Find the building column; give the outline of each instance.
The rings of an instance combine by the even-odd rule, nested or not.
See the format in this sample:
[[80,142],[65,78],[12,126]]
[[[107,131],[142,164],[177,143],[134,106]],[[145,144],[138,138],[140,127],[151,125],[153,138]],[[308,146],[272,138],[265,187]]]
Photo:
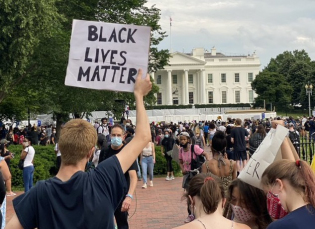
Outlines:
[[205,104],[205,97],[206,99],[205,92],[205,69],[201,69],[200,76],[200,101],[201,104]]
[[185,71],[185,75],[184,79],[185,83],[184,91],[185,95],[185,105],[188,105],[189,103],[189,96],[188,81],[188,71],[190,70],[183,70]]
[[182,76],[182,84],[181,99],[181,105],[185,105],[186,104],[185,97],[185,73],[183,73]]
[[172,97],[172,77],[171,73],[172,71],[170,70],[166,70],[168,71],[167,82],[167,105],[171,105],[173,104]]
[[156,83],[155,80],[155,73],[153,72],[151,72],[151,76],[154,81],[154,83]]

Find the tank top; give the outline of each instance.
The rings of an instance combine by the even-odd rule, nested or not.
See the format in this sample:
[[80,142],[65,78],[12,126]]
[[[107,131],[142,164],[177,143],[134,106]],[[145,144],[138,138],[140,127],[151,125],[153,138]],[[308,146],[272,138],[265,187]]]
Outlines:
[[[233,178],[233,166],[232,164],[233,160],[230,160],[230,172],[228,176],[219,177],[222,181],[224,190],[227,192],[229,185],[232,182]],[[214,175],[218,177],[218,176],[210,172],[210,168],[207,162],[205,163],[207,170],[207,174]]]
[[152,156],[152,150],[151,143],[149,147],[145,147],[142,152],[142,156],[143,156],[147,157]]

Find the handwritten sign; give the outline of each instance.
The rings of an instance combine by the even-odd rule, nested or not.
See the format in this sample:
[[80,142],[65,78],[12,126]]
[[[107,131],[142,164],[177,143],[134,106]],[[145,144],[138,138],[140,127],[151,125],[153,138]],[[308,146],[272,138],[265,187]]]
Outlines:
[[146,26],[141,26],[118,24],[78,20],[73,20],[73,25],[70,46],[70,50],[65,85],[77,87],[106,90],[133,92],[135,79],[140,68],[143,70],[143,78],[147,74],[150,40],[150,34],[151,28]]
[[260,145],[250,159],[238,177],[238,178],[247,183],[257,188],[261,188],[260,183],[262,175],[266,168],[274,161],[282,158],[280,148],[283,141],[288,133],[288,129],[282,126],[278,125],[276,129],[271,129]]

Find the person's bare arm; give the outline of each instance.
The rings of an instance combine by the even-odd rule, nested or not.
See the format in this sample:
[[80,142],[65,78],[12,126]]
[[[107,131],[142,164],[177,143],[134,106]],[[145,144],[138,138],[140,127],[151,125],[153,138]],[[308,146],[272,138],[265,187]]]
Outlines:
[[11,174],[6,162],[4,161],[6,160],[2,160],[0,163],[0,167],[3,177],[4,181],[6,182],[6,181],[11,179]]
[[128,170],[134,161],[135,161],[139,154],[148,143],[151,139],[151,133],[149,125],[149,121],[147,115],[144,105],[143,97],[149,93],[152,87],[152,84],[150,80],[150,76],[147,74],[146,78],[142,80],[142,70],[140,69],[137,77],[135,85],[134,94],[136,102],[136,119],[137,123],[135,133],[136,131],[135,137],[122,149],[120,153],[116,154],[124,174]]
[[5,228],[8,229],[23,229],[23,228],[16,214],[13,215],[13,216],[7,224]]
[[[130,179],[130,186],[128,192],[128,194],[133,195],[137,185],[137,175],[135,170],[132,170],[128,171]],[[130,208],[132,200],[132,198],[128,196],[126,196],[123,202],[121,210],[123,212],[128,211]]]
[[234,143],[234,138],[231,138],[231,143],[235,144]]
[[153,158],[153,162],[154,164],[156,160],[154,159],[156,159],[155,152],[155,145],[156,144],[152,143],[152,152]]

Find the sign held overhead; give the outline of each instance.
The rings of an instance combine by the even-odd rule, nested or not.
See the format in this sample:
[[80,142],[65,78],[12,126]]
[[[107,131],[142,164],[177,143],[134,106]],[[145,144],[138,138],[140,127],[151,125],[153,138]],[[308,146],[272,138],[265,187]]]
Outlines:
[[141,26],[98,22],[78,20],[73,20],[73,25],[70,46],[69,59],[65,81],[65,85],[92,89],[133,92],[135,80],[140,68],[143,70],[143,78],[147,73],[148,64],[151,28],[147,26]]

